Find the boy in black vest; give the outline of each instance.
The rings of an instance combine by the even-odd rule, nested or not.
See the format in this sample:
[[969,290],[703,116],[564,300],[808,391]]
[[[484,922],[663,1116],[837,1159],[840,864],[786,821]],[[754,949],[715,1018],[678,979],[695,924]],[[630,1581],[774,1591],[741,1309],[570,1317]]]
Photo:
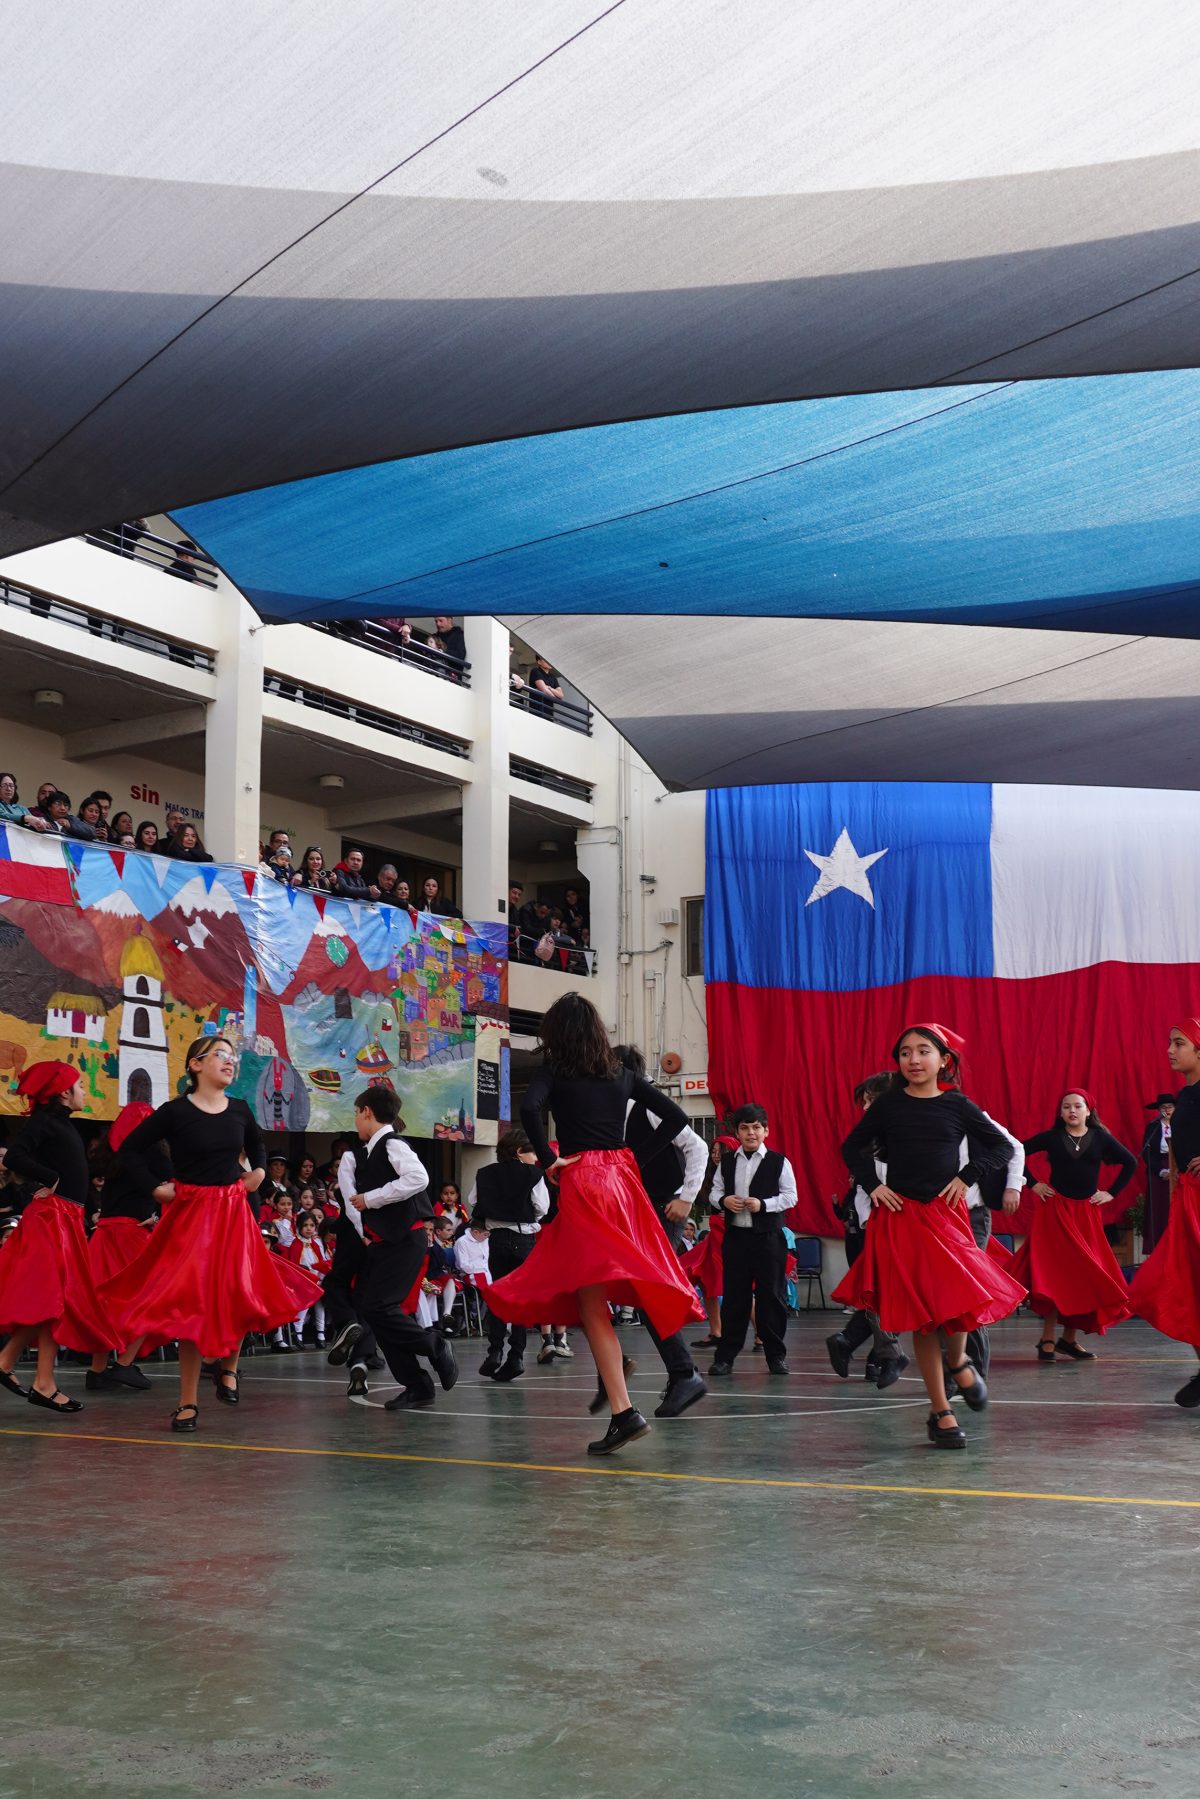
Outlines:
[[769,1124],[766,1109],[753,1103],[738,1108],[731,1119],[741,1146],[737,1152],[726,1152],[717,1167],[709,1197],[714,1211],[723,1207],[728,1215],[724,1241],[724,1291],[721,1315],[721,1335],[709,1375],[730,1376],[736,1356],[743,1349],[753,1303],[757,1329],[771,1374],[788,1374],[786,1358],[786,1276],[787,1244],[783,1229],[783,1215],[798,1202],[793,1168],[783,1155],[766,1147]]
[[[549,1208],[550,1198],[536,1155],[525,1132],[518,1128],[505,1132],[498,1141],[496,1162],[480,1169],[468,1201],[472,1224],[489,1230],[489,1277],[494,1282],[521,1266],[533,1248],[541,1222]],[[523,1374],[527,1331],[522,1325],[507,1327],[502,1319],[489,1315],[488,1351],[479,1373],[501,1382],[510,1382]],[[505,1329],[509,1330],[509,1351],[504,1355]]]
[[428,1254],[426,1223],[434,1219],[426,1172],[415,1154],[397,1133],[398,1099],[390,1087],[370,1086],[356,1102],[355,1117],[359,1146],[344,1157],[338,1176],[347,1211],[358,1212],[366,1252],[355,1290],[355,1303],[372,1329],[391,1373],[403,1390],[384,1406],[389,1410],[426,1408],[434,1403],[434,1383],[416,1359],[423,1356],[433,1365],[445,1390],[454,1387],[458,1372],[453,1350],[439,1329],[425,1329],[403,1308],[420,1275]]

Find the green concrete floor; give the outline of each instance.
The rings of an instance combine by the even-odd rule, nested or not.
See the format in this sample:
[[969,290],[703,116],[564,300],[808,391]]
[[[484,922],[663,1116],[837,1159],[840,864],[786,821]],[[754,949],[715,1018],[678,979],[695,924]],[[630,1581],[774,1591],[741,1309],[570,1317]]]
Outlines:
[[[1196,1698],[1200,1414],[1180,1412],[1170,1396],[1196,1366],[1186,1351],[1136,1323],[1110,1333],[1094,1366],[1036,1367],[1029,1320],[995,1332],[994,1403],[957,1456],[926,1447],[919,1385],[910,1378],[887,1395],[831,1375],[821,1341],[841,1315],[815,1313],[792,1326],[792,1377],[773,1380],[750,1355],[704,1405],[603,1465],[587,1461],[588,1352],[503,1388],[478,1380],[479,1343],[459,1344],[464,1379],[430,1414],[398,1415],[346,1402],[341,1378],[314,1353],[249,1362],[239,1413],[205,1403],[198,1438],[170,1437],[171,1371],[160,1370],[153,1394],[93,1396],[84,1414],[58,1424],[0,1392],[0,1444],[6,1501],[0,1795],[337,1794],[482,1799],[634,1799],[641,1795],[971,1796],[980,1799],[1133,1791],[1192,1796],[1200,1789],[1200,1705]],[[649,1411],[661,1381],[643,1332],[622,1333],[640,1364],[634,1394]],[[70,1368],[61,1384],[82,1392],[82,1371]]]

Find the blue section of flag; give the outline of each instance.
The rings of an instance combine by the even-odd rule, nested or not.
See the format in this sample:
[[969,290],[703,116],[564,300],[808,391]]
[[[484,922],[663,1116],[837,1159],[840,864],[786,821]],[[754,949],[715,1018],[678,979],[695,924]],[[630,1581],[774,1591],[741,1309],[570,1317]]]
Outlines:
[[707,802],[705,979],[778,989],[845,992],[890,985],[925,975],[992,976],[991,786],[959,784],[831,783],[711,790]]

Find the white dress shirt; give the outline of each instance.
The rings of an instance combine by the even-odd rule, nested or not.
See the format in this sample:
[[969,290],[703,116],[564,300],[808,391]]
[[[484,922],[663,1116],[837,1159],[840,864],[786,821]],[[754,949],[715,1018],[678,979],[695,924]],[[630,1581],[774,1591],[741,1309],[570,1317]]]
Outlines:
[[[514,1231],[520,1234],[537,1234],[540,1229],[540,1221],[549,1210],[550,1196],[545,1180],[541,1178],[533,1189],[530,1196],[536,1220],[526,1223],[516,1223],[498,1220],[489,1220],[488,1231],[499,1229]],[[477,1199],[477,1186],[473,1183],[466,1202],[467,1211],[473,1217]]]
[[[412,1196],[428,1187],[428,1174],[414,1152],[399,1136],[393,1136],[387,1144],[388,1157],[395,1179],[362,1195],[367,1209],[376,1209]],[[363,1233],[362,1217],[358,1209],[348,1202],[358,1193],[354,1151],[346,1151],[340,1163],[338,1171],[338,1186],[344,1214],[362,1237]],[[364,1147],[368,1154],[392,1127],[385,1124],[373,1134]]]
[[489,1242],[476,1240],[469,1230],[454,1245],[455,1262],[458,1269],[463,1275],[490,1277]]
[[[685,1199],[690,1206],[694,1203],[701,1187],[708,1164],[709,1150],[703,1139],[690,1126],[686,1126],[671,1140],[673,1146],[683,1153],[684,1167],[680,1185],[676,1190],[674,1197]],[[647,1108],[646,1117],[652,1129],[657,1130],[663,1121]],[[627,1102],[626,1122],[636,1102],[631,1099]]]
[[[740,1148],[735,1154],[734,1175],[734,1197],[749,1198],[749,1188],[760,1164],[768,1152],[765,1144],[750,1155]],[[786,1212],[796,1205],[798,1198],[794,1174],[790,1163],[785,1156],[779,1178],[779,1192],[761,1199],[762,1210],[769,1212]],[[717,1162],[710,1194],[710,1202],[714,1210],[721,1210],[725,1192],[721,1162]],[[752,1214],[745,1212],[728,1212],[727,1228],[752,1228]]]

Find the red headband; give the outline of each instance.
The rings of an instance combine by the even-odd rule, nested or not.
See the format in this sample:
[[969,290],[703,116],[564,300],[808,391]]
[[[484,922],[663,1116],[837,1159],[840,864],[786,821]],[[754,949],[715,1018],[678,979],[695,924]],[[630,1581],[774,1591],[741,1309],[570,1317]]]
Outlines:
[[1189,1039],[1200,1050],[1200,1018],[1193,1016],[1185,1019],[1175,1024],[1172,1028]]
[[128,1137],[144,1120],[152,1115],[154,1108],[146,1102],[130,1102],[122,1110],[110,1128],[109,1143],[111,1150],[116,1153]]
[[739,1141],[736,1137],[725,1134],[719,1135],[715,1140],[719,1144],[725,1145],[734,1150],[740,1147]]
[[1097,1111],[1096,1101],[1091,1092],[1081,1085],[1073,1085],[1066,1088],[1060,1098],[1060,1108],[1066,1097],[1072,1094],[1077,1095],[1084,1100],[1089,1116]]
[[70,1090],[81,1078],[80,1069],[60,1061],[42,1061],[34,1064],[23,1072],[17,1083],[17,1092],[26,1099],[31,1112],[38,1104],[44,1105]]

